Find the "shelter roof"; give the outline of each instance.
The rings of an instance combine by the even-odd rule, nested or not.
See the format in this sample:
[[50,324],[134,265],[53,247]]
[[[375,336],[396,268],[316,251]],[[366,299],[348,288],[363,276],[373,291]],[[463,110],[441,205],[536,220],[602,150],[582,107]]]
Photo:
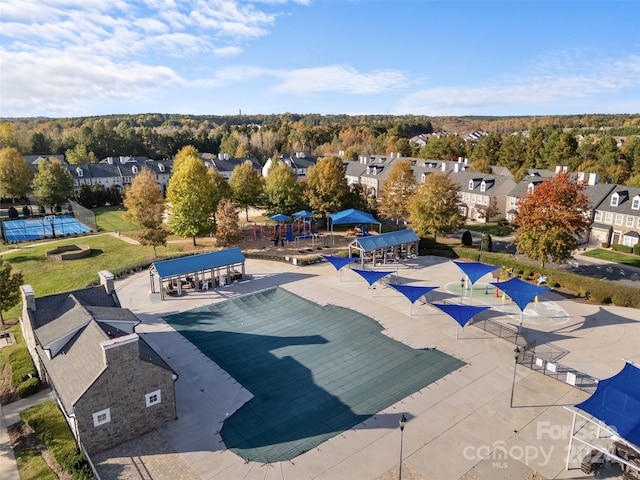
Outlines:
[[624,368],[615,376],[600,381],[595,392],[590,398],[575,406],[578,408],[596,417],[610,427],[615,427],[619,436],[640,447],[640,368],[626,362]]
[[364,252],[408,243],[418,242],[420,238],[412,229],[406,229],[377,235],[373,235],[356,239],[352,243],[358,245]]
[[160,278],[164,278],[186,274],[229,265],[239,264],[245,262],[245,258],[238,247],[212,252],[157,262],[152,265],[151,269],[155,271]]
[[330,214],[331,219],[333,224],[360,224],[358,223],[367,224],[380,224],[380,222],[373,217],[370,213],[368,213],[354,209],[349,209],[339,212]]

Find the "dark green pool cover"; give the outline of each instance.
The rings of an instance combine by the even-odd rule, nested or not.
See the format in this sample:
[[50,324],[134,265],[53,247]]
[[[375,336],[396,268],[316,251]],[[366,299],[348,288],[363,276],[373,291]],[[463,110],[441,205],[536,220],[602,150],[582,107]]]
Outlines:
[[462,361],[434,349],[415,350],[382,334],[380,324],[361,313],[337,306],[321,306],[282,289],[276,288],[166,317],[167,322],[251,392],[255,396],[225,421],[221,433],[227,447],[246,460],[268,463],[289,460],[352,427],[464,365]]

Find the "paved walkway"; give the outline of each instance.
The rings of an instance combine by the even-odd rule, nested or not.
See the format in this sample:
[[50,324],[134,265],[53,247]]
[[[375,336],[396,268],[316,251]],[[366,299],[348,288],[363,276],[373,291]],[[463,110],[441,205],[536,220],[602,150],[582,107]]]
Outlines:
[[[579,461],[572,461],[573,470],[564,471],[571,415],[564,407],[581,402],[587,395],[569,386],[522,367],[517,367],[513,409],[509,405],[513,372],[513,345],[470,326],[458,332],[454,321],[428,304],[415,304],[412,309],[406,299],[393,289],[378,286],[373,291],[348,267],[339,275],[326,263],[300,268],[282,263],[247,260],[247,272],[253,279],[212,291],[198,292],[161,302],[149,294],[148,275],[144,272],[116,282],[121,304],[137,313],[143,322],[137,329],[180,375],[176,385],[178,420],[157,431],[162,441],[149,440],[146,436],[136,442],[140,458],[154,459],[144,464],[148,472],[135,477],[136,462],[129,456],[107,451],[110,461],[133,475],[119,478],[165,478],[161,472],[180,467],[188,478],[213,479],[258,478],[329,479],[338,478],[383,479],[397,477],[399,438],[398,419],[403,412],[408,419],[403,438],[403,476],[416,479],[522,478],[536,470],[545,478],[575,478]],[[321,304],[329,303],[355,309],[379,321],[388,336],[415,348],[434,347],[464,360],[468,365],[381,412],[351,430],[338,435],[289,462],[269,464],[246,462],[227,450],[218,433],[224,421],[252,395],[163,321],[162,315],[182,311],[271,287],[276,285]],[[552,310],[565,312],[563,320],[551,322],[529,322],[529,315],[524,315],[524,332],[543,345],[551,343],[566,351],[562,363],[599,378],[611,377],[622,368],[625,359],[639,361],[640,310],[576,303],[549,291],[539,300]],[[453,263],[437,257],[422,257],[407,265],[391,266],[402,284],[439,285],[429,300],[459,301],[459,271]],[[492,309],[493,320],[516,326],[520,316]],[[146,455],[143,444],[150,442],[157,446]],[[162,456],[156,447],[163,443],[168,449]]]

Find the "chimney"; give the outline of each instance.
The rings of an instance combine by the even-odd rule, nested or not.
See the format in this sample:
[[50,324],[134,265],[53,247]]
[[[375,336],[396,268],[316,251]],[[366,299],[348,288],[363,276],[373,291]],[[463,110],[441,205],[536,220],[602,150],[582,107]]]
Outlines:
[[444,173],[447,169],[447,162],[445,161],[443,161],[441,167],[441,169]]
[[460,168],[460,163],[456,163],[454,166],[454,172],[458,172],[461,171]]
[[110,272],[106,270],[98,271],[99,280],[100,278],[100,283],[105,289],[107,294],[109,295],[113,294],[115,290],[114,283],[114,275]]
[[587,183],[592,186],[598,184],[600,179],[600,174],[598,173],[589,173],[588,181]]
[[35,293],[31,285],[22,285],[20,288],[22,297],[23,309],[26,307],[27,309],[32,311],[36,311]]

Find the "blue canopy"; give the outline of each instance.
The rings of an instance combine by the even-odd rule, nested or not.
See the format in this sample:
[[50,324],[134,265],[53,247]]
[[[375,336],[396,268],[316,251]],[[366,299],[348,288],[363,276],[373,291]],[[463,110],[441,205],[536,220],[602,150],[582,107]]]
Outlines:
[[329,262],[334,266],[337,271],[339,271],[345,266],[350,263],[351,263],[356,261],[360,259],[357,257],[353,257],[349,258],[326,255],[319,255],[323,258]]
[[288,216],[280,213],[269,217],[272,219],[270,220],[279,221],[287,221],[291,219],[292,218]]
[[341,224],[380,224],[380,222],[373,217],[370,213],[368,213],[354,209],[350,209],[339,212],[330,214],[331,222],[336,225]]
[[453,304],[438,304],[432,303],[433,306],[438,308],[450,316],[463,328],[474,316],[491,307],[487,306],[477,306]]
[[396,272],[390,271],[372,271],[368,270],[352,269],[352,271],[356,272],[363,278],[367,281],[370,286],[380,279],[386,276]]
[[240,249],[236,247],[228,249],[189,256],[155,262],[152,264],[151,269],[157,273],[158,277],[162,279],[170,277],[177,276],[213,268],[217,268],[229,265],[242,264],[245,262],[245,258]]
[[390,286],[394,288],[404,295],[412,304],[416,302],[419,298],[437,287],[423,286],[415,286],[405,285],[391,284]]
[[613,377],[599,381],[597,388],[590,398],[575,406],[592,415],[616,430],[619,436],[640,447],[640,369],[630,363],[626,363],[622,371]]
[[480,263],[482,262],[463,262],[453,261],[458,267],[468,277],[472,284],[473,284],[482,277],[486,274],[501,267]]
[[293,217],[307,218],[314,217],[314,215],[313,213],[306,210],[302,210],[293,214]]
[[503,282],[492,282],[491,284],[498,288],[510,296],[523,312],[527,305],[537,296],[543,292],[549,290],[549,287],[533,285],[516,277],[515,277]]

